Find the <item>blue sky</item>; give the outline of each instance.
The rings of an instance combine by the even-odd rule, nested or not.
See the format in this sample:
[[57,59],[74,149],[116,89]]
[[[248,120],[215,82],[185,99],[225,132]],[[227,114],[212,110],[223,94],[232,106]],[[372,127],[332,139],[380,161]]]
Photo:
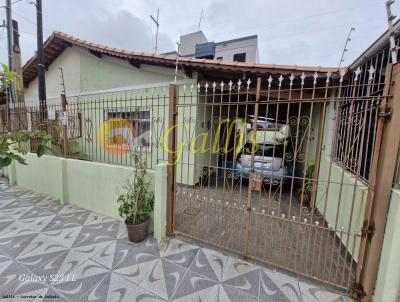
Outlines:
[[[385,4],[384,0],[265,0],[230,1],[214,0],[193,1],[185,0],[71,0],[65,1],[43,0],[44,28],[45,38],[56,29],[80,38],[114,47],[137,51],[153,52],[155,28],[148,15],[155,14],[160,7],[160,23],[159,52],[175,50],[179,35],[197,31],[201,10],[204,10],[201,28],[209,40],[219,41],[249,35],[257,34],[259,38],[260,62],[265,63],[309,65],[334,66],[338,65],[348,31],[352,26],[356,28],[345,57],[345,65],[349,64],[379,36],[387,27]],[[34,54],[36,47],[36,23],[35,8],[26,0],[13,0],[14,19],[20,23],[22,53],[24,62]],[[6,62],[6,32],[0,29],[0,62]],[[400,14],[400,0],[393,7],[393,14]],[[0,20],[5,18],[4,7],[0,13]]]

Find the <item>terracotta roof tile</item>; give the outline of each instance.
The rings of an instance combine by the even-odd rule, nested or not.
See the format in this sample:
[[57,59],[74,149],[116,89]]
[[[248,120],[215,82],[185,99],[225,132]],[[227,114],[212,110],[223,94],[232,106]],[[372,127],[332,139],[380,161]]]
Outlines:
[[[289,73],[294,71],[301,72],[337,72],[339,68],[333,67],[308,66],[288,65],[266,64],[236,62],[222,61],[224,60],[199,59],[191,57],[179,57],[179,61],[181,65],[186,65],[195,67],[201,69],[224,69],[232,71],[245,72],[268,73],[285,72]],[[66,42],[84,48],[99,52],[107,55],[131,59],[141,60],[143,63],[150,62],[161,66],[166,65],[170,66],[176,62],[176,55],[161,55],[153,53],[136,52],[114,48],[83,40],[74,37],[63,32],[55,31],[47,40],[44,44],[46,53],[46,47],[48,47],[53,43],[58,44],[61,42]],[[23,66],[24,81],[28,83],[36,76],[36,56],[34,56]],[[65,46],[56,53],[51,54],[51,62],[64,50]]]

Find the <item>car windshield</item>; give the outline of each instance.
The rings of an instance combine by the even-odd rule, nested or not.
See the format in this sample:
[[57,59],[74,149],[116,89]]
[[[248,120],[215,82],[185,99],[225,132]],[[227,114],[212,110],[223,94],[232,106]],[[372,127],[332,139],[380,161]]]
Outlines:
[[[274,144],[276,145],[270,144],[257,144],[255,147],[256,153],[255,151],[255,155],[259,156],[263,156],[281,158],[283,157],[283,147],[282,145]],[[251,143],[247,143],[244,147],[244,152],[242,152],[246,155],[250,155],[252,150],[252,145]]]

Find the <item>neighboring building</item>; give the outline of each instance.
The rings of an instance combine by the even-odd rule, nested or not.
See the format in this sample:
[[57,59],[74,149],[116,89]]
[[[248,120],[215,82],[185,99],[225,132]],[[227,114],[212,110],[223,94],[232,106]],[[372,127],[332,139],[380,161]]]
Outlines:
[[[248,36],[219,42],[208,41],[206,37],[202,31],[192,33],[180,36],[180,55],[184,57],[190,57],[212,59],[217,60],[241,62],[254,63],[259,63],[258,52],[258,40],[257,35]],[[174,52],[165,53],[168,54],[176,54],[175,50]]]

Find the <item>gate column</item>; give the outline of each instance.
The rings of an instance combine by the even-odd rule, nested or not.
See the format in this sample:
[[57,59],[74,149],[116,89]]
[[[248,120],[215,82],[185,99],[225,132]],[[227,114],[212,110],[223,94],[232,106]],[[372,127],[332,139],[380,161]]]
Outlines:
[[178,86],[172,83],[169,87],[169,115],[168,128],[167,130],[169,134],[168,139],[168,164],[167,173],[168,171],[167,180],[167,219],[166,236],[172,236],[174,232],[175,224],[175,210],[176,176],[176,142],[177,132],[176,128],[177,118],[177,106],[178,90]]
[[363,229],[363,241],[360,250],[361,254],[357,270],[355,287],[353,292],[364,301],[372,301],[373,294],[377,278],[383,242],[385,228],[396,165],[395,166],[400,140],[400,64],[388,65],[385,80],[385,87],[379,115],[382,121],[381,126],[377,133],[378,137],[381,136],[381,142],[380,147],[376,146],[373,163],[377,162],[372,168],[371,179],[376,178],[371,183],[371,191],[373,195],[369,204],[367,203],[365,218]]

